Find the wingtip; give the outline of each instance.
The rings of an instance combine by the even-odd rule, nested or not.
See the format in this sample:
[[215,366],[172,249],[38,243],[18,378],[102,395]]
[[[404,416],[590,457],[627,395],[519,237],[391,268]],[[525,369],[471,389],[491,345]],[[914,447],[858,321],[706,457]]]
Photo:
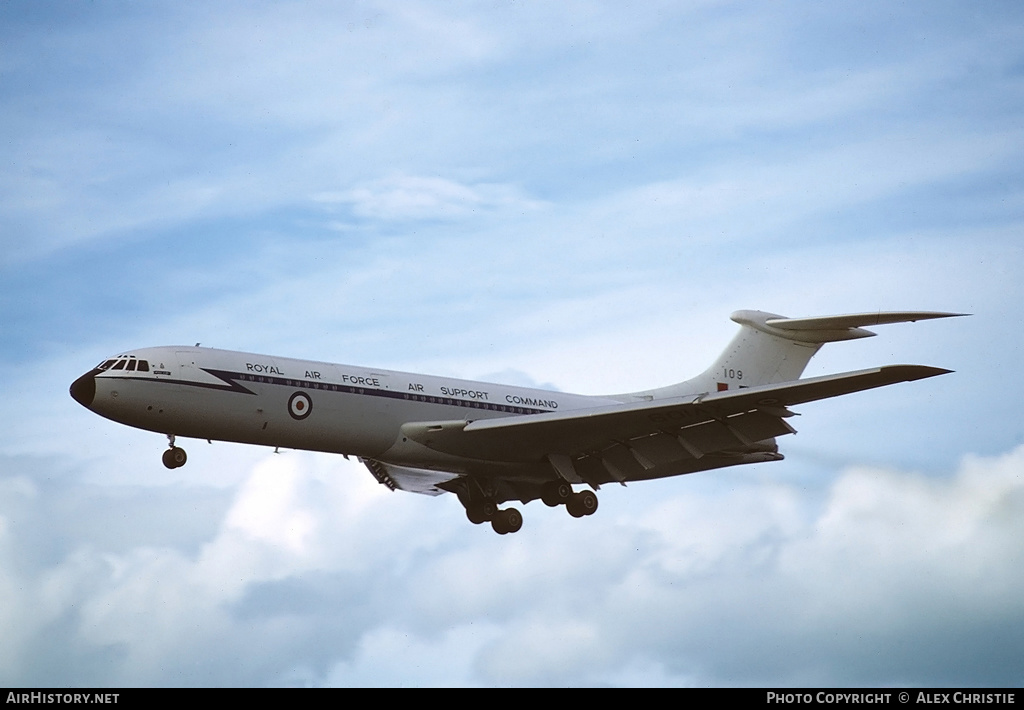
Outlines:
[[907,319],[908,322],[916,322],[925,320],[949,318],[954,317],[966,317],[974,314],[969,313],[947,312],[925,311],[915,313],[916,317]]
[[944,368],[929,366],[916,365],[912,366],[904,366],[912,370],[908,373],[911,380],[923,379],[955,372],[956,371]]

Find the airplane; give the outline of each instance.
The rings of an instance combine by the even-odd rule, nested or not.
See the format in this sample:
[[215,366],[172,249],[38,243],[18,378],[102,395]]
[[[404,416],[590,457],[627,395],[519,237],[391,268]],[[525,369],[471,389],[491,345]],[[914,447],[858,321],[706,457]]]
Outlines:
[[868,326],[968,315],[939,312],[884,312],[798,318],[745,309],[730,316],[741,328],[717,360],[703,374],[674,385],[623,394],[592,396],[206,348],[177,346],[145,348],[110,357],[74,381],[69,392],[79,404],[115,422],[167,435],[168,444],[161,461],[170,470],[185,465],[187,453],[175,443],[178,437],[235,442],[356,456],[377,480],[390,489],[433,495],[455,493],[473,524],[489,523],[498,534],[517,533],[524,520],[516,507],[498,507],[505,502],[541,500],[550,507],[562,505],[577,519],[597,511],[600,485],[655,479],[737,465],[783,460],[775,438],[795,433],[790,406],[952,372],[943,368],[898,364],[799,380],[808,362],[824,344],[874,336]]

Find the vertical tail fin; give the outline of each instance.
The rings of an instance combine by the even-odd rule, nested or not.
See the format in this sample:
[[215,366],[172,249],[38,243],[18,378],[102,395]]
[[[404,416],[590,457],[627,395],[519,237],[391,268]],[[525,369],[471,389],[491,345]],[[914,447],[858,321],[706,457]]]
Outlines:
[[[808,363],[826,341],[817,337],[805,338],[796,332],[789,332],[782,328],[769,326],[767,321],[786,321],[785,317],[763,312],[746,310],[734,312],[730,318],[741,325],[740,330],[712,366],[697,379],[705,381],[707,390],[734,389],[740,386],[752,386],[790,381],[798,379]],[[849,337],[869,337],[869,331],[862,331],[864,335],[856,334]],[[813,331],[808,331],[813,336],[820,335]]]
[[733,313],[730,318],[742,327],[713,365],[698,377],[675,385],[637,394],[641,396],[659,398],[785,382],[797,380],[810,360],[825,343],[870,337],[876,334],[861,327],[966,315],[954,313],[930,312],[881,312],[805,318],[789,318],[759,311],[742,310]]

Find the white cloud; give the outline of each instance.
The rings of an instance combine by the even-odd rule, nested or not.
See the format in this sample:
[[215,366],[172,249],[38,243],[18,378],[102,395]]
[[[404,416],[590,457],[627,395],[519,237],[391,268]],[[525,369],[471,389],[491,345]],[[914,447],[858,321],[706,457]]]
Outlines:
[[296,672],[296,677],[308,684],[342,687],[426,687],[463,686],[471,683],[475,660],[482,646],[497,634],[496,626],[485,621],[455,627],[443,633],[437,638],[426,639],[409,632],[383,625],[368,632],[361,637],[352,660],[337,662],[323,679],[303,671]]
[[316,521],[310,513],[300,508],[300,491],[301,479],[291,459],[270,459],[256,469],[243,487],[225,522],[226,528],[238,531],[249,539],[283,547],[287,554],[301,557],[310,554],[309,544],[316,532]]
[[526,197],[518,190],[510,186],[484,183],[469,185],[438,177],[425,177],[402,175],[394,175],[345,192],[326,192],[313,196],[317,202],[350,205],[354,215],[361,218],[390,221],[454,219],[475,213],[500,209],[528,211],[539,207],[541,203]]
[[[368,476],[339,478],[333,457],[299,455],[266,458],[238,488],[217,533],[196,553],[163,544],[114,551],[71,540],[54,541],[70,551],[57,560],[36,552],[29,567],[15,564],[0,586],[0,631],[7,640],[4,681],[71,682],[58,668],[34,668],[60,642],[72,656],[100,653],[107,660],[75,683],[243,683],[485,685],[848,683],[859,684],[970,682],[978,662],[963,656],[987,640],[992,623],[1020,632],[1024,609],[1017,593],[1024,581],[1024,452],[1023,447],[998,457],[968,457],[953,475],[926,475],[858,466],[832,480],[823,497],[790,485],[779,467],[746,476],[722,472],[605,491],[599,515],[579,522],[554,509],[527,507],[524,530],[502,538],[466,522],[454,501],[386,493]],[[0,514],[0,556],[10,562],[25,528],[63,503],[36,499],[23,479],[5,479]],[[992,684],[1014,683],[1004,662],[981,675]],[[1019,633],[999,641],[1006,658],[1019,658]],[[245,662],[245,647],[262,636],[276,640]],[[315,629],[336,629],[328,645]],[[34,519],[10,524],[15,510]]]

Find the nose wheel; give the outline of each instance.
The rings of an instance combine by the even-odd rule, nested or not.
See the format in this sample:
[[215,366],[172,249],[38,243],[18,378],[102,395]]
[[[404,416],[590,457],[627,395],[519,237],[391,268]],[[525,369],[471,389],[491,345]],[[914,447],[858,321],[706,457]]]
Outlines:
[[175,439],[174,435],[168,435],[169,445],[170,448],[163,453],[162,458],[163,465],[169,469],[174,469],[185,465],[187,461],[187,455],[185,450],[175,445]]
[[165,467],[172,469],[178,468],[184,465],[187,460],[187,455],[184,449],[177,447],[172,447],[164,452],[162,456],[162,461]]

